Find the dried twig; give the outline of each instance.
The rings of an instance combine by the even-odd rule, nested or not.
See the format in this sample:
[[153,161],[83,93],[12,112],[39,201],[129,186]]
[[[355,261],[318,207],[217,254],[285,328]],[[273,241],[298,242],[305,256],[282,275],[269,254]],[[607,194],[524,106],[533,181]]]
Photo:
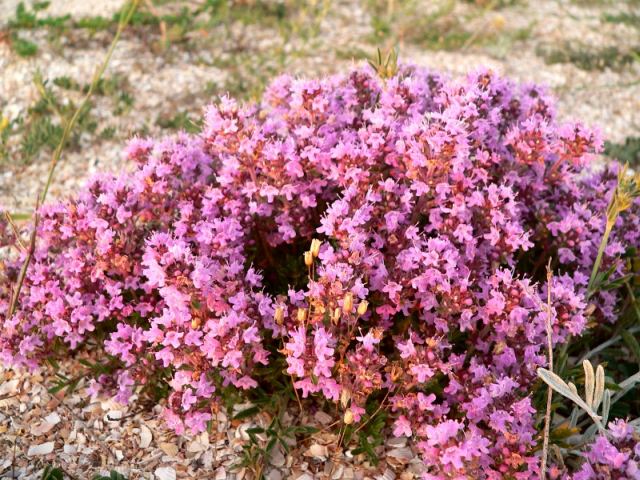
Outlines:
[[16,286],[13,293],[7,314],[7,318],[11,318],[15,313],[20,293],[28,267],[35,251],[35,247],[39,205],[45,202],[49,188],[52,182],[56,166],[59,162],[62,152],[73,129],[81,113],[86,107],[93,93],[104,73],[109,63],[121,35],[123,31],[128,24],[139,3],[140,0],[132,0],[123,11],[119,21],[118,28],[108,51],[101,65],[96,69],[89,88],[83,100],[69,121],[65,123],[62,136],[52,156],[47,179],[43,190],[37,201],[34,216],[34,224],[28,252],[21,268]]
[[[548,452],[549,437],[551,418],[551,407],[553,392],[551,386],[547,386],[547,400],[545,416],[545,422],[543,434],[543,444],[540,471],[540,478],[543,480],[546,478],[546,471]],[[553,355],[552,330],[551,288],[552,277],[551,264],[551,257],[547,265],[547,309],[546,326],[549,369],[553,373]]]
[[7,210],[6,212],[5,210],[4,214],[7,221],[9,225],[12,229],[14,235],[16,239],[17,244],[20,250],[24,251],[26,248],[21,239],[20,236],[18,229],[14,222],[12,217]]
[[56,167],[59,162],[64,147],[79,117],[86,107],[106,69],[110,61],[122,33],[130,21],[134,13],[138,6],[140,0],[132,0],[123,11],[119,21],[117,30],[105,57],[103,61],[96,70],[93,76],[92,81],[86,94],[71,118],[65,125],[61,139],[52,155],[48,176],[41,197],[41,202],[44,203],[50,187]]

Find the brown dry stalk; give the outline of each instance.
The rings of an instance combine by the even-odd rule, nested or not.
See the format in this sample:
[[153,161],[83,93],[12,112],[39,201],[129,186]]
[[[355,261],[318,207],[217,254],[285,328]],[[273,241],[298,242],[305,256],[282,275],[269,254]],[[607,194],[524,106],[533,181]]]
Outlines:
[[10,318],[14,315],[20,293],[28,267],[35,251],[35,247],[39,205],[45,202],[54,175],[55,169],[61,157],[62,152],[73,129],[81,113],[85,108],[104,73],[109,63],[118,42],[123,31],[130,21],[133,14],[137,8],[140,0],[133,0],[123,9],[115,36],[103,61],[94,73],[90,86],[83,100],[74,113],[70,120],[65,123],[62,136],[52,156],[47,178],[44,188],[36,203],[36,207],[34,211],[34,224],[28,252],[20,271],[17,283],[12,296],[6,318]]
[[[551,287],[552,279],[551,258],[547,265],[547,312],[546,325],[549,371],[553,372],[553,355],[552,332]],[[552,388],[548,385],[547,390],[547,402],[545,416],[545,422],[543,436],[543,444],[540,471],[540,478],[543,480],[546,478],[546,471],[548,452],[549,437],[551,418],[551,408],[553,392]]]
[[52,155],[50,166],[46,183],[40,199],[43,204],[48,194],[49,188],[53,178],[54,172],[66,143],[80,115],[85,108],[93,94],[109,63],[122,33],[130,21],[139,4],[140,0],[132,0],[123,10],[118,25],[117,30],[109,48],[102,62],[96,70],[92,78],[92,81],[86,94],[81,103],[69,121],[65,123],[63,133],[60,141]]

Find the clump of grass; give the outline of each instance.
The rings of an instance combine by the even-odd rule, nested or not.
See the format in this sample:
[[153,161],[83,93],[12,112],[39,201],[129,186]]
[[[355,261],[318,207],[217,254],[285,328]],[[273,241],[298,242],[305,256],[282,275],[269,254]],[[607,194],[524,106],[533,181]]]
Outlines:
[[162,116],[158,117],[156,124],[162,128],[166,129],[184,131],[191,133],[196,133],[200,131],[202,124],[200,120],[193,119],[188,112],[181,111],[171,116]]
[[627,50],[623,50],[616,46],[609,46],[600,48],[596,47],[592,47],[582,44],[567,43],[559,48],[553,45],[540,44],[536,49],[536,53],[543,58],[547,64],[567,63],[571,63],[583,70],[589,71],[610,69],[615,70],[621,70],[638,60],[640,53],[640,46]]
[[[79,106],[71,99],[74,95],[62,95],[67,91],[86,95],[91,87],[91,84],[83,84],[68,76],[56,77],[50,80],[44,80],[37,74],[34,80],[41,97],[27,110],[25,115],[14,120],[1,131],[0,159],[6,159],[9,153],[8,138],[14,136],[19,139],[20,149],[20,164],[29,164],[43,151],[52,152],[61,140],[65,125],[75,113]],[[120,74],[101,78],[94,87],[93,95],[109,98],[113,103],[113,114],[120,115],[127,112],[132,108],[134,101],[129,91],[128,80]],[[82,109],[77,119],[77,126],[66,141],[67,148],[77,149],[80,145],[80,139],[87,135],[94,135],[99,130],[98,120],[93,113],[94,104],[90,100]],[[103,125],[97,138],[104,140],[114,138],[115,128]]]
[[32,30],[40,28],[47,28],[59,31],[65,28],[70,18],[70,15],[60,16],[48,16],[42,17],[38,14],[49,6],[49,2],[35,2],[32,6],[32,10],[28,10],[25,6],[24,2],[20,2],[16,8],[14,18],[8,21],[7,28],[10,41],[9,43],[13,51],[18,55],[22,57],[31,57],[36,55],[38,51],[38,46],[33,42],[22,37],[19,33],[22,30]]
[[382,41],[392,44],[407,41],[429,49],[451,51],[468,49],[471,45],[492,46],[496,44],[503,49],[507,45],[527,38],[530,34],[530,28],[510,30],[504,28],[505,24],[504,19],[499,15],[491,13],[506,6],[512,2],[486,1],[474,1],[460,2],[453,0],[442,0],[430,3],[425,12],[425,5],[414,1],[402,2],[384,2],[372,0],[368,3],[372,16],[372,25],[374,32],[374,40],[377,44]]
[[605,143],[605,154],[610,157],[618,160],[623,163],[627,163],[634,167],[640,166],[640,137],[636,136],[631,136],[626,138],[623,143],[615,143],[607,141]]
[[603,14],[602,18],[605,22],[609,23],[620,24],[628,25],[636,28],[640,28],[640,15],[636,13],[624,12],[618,13],[607,13]]
[[[21,146],[21,162],[30,163],[43,149],[53,151],[63,138],[64,126],[77,109],[76,104],[70,101],[63,102],[38,74],[34,80],[41,97],[28,110],[25,119],[21,121],[15,132],[22,135]],[[94,133],[97,127],[97,122],[91,113],[92,103],[87,103],[80,112],[77,119],[78,128],[66,139],[65,144],[74,148],[78,147],[80,139],[83,133]]]
[[10,43],[11,47],[15,53],[21,57],[31,57],[36,55],[38,51],[38,47],[35,43],[20,37],[17,33],[12,33],[10,37]]
[[[74,477],[67,473],[63,468],[47,465],[45,468],[41,477],[41,480],[74,480]],[[127,477],[126,477],[115,470],[111,470],[108,476],[98,474],[93,477],[92,476],[92,480],[127,480]]]

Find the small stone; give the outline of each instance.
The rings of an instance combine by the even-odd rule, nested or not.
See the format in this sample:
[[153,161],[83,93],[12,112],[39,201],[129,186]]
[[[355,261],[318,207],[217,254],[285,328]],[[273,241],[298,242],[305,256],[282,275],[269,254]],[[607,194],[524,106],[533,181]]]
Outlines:
[[51,413],[45,417],[45,421],[46,421],[51,424],[54,425],[58,424],[61,420],[60,416],[55,412]]
[[10,395],[16,393],[18,390],[19,379],[15,379],[3,383],[0,387],[0,397],[3,396]]
[[60,418],[58,414],[54,412],[46,417],[41,421],[31,426],[30,431],[32,435],[36,436],[40,436],[45,434],[49,432],[54,426],[60,422]]
[[152,441],[152,435],[151,431],[146,425],[142,424],[141,423],[140,430],[140,439],[139,444],[140,448],[145,449],[149,447]]
[[155,470],[154,474],[157,480],[176,480],[176,472],[173,468],[169,467],[160,467]]
[[277,469],[272,469],[267,473],[266,478],[268,480],[282,480],[282,473]]
[[174,457],[177,455],[179,450],[177,445],[170,443],[162,442],[159,446],[162,451],[167,455]]
[[303,454],[306,456],[321,459],[326,459],[329,454],[327,446],[316,444],[312,444],[308,450]]
[[354,479],[354,472],[353,468],[349,467],[346,467],[343,473],[342,479],[345,480],[350,480]]
[[342,478],[344,470],[344,466],[341,464],[339,464],[333,467],[333,473],[331,477],[332,480],[338,480]]
[[74,445],[65,444],[63,447],[63,452],[66,454],[75,454],[77,451],[77,447]]
[[388,468],[387,468],[382,475],[375,476],[376,480],[395,480],[396,476],[394,472]]
[[314,417],[316,421],[323,425],[328,425],[333,419],[330,415],[323,411],[319,411],[315,413]]
[[415,456],[412,450],[406,446],[402,448],[397,448],[390,451],[386,453],[387,459],[392,459],[398,463],[404,465],[409,463]]
[[30,456],[46,455],[52,453],[54,449],[54,442],[47,442],[42,444],[34,445],[29,448],[27,455]]
[[405,447],[407,444],[407,438],[405,437],[392,437],[386,441],[386,445],[387,445],[392,448],[398,448]]
[[270,464],[276,467],[283,467],[285,464],[286,460],[284,455],[281,449],[279,447],[273,449],[270,454],[269,461]]
[[107,413],[104,417],[104,421],[107,422],[116,422],[123,418],[123,412],[119,410],[112,410]]

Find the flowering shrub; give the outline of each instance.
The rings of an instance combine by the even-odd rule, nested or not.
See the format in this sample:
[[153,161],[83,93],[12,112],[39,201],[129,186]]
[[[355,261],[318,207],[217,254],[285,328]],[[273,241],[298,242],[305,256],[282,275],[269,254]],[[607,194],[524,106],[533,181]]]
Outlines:
[[[0,358],[3,363],[34,368],[55,351],[75,349],[89,342],[102,345],[114,368],[91,381],[90,394],[111,393],[122,402],[161,381],[170,385],[164,418],[177,433],[204,431],[223,388],[252,389],[265,382],[259,371],[280,360],[302,398],[319,395],[340,406],[345,424],[361,421],[369,396],[382,391],[393,415],[392,433],[416,438],[430,478],[538,478],[536,412],[532,399],[537,367],[546,366],[546,287],[537,287],[549,257],[557,274],[551,287],[553,342],[558,345],[586,330],[587,321],[614,322],[618,300],[616,289],[604,290],[588,299],[587,285],[604,227],[604,213],[616,183],[617,165],[596,169],[588,165],[603,143],[596,133],[578,124],[557,125],[552,102],[538,86],[519,86],[483,71],[456,82],[412,66],[403,66],[393,78],[381,79],[367,68],[317,81],[280,77],[271,84],[259,105],[241,106],[227,98],[207,111],[202,134],[158,141],[133,139],[126,154],[138,167],[130,174],[96,177],[76,198],[40,207],[36,247],[13,315],[8,316],[14,282],[27,253],[24,249],[2,272]],[[619,217],[603,257],[603,268],[624,276],[627,266],[620,258],[627,246],[640,246],[640,219],[632,208]],[[598,437],[576,479],[598,469],[607,437]]]

